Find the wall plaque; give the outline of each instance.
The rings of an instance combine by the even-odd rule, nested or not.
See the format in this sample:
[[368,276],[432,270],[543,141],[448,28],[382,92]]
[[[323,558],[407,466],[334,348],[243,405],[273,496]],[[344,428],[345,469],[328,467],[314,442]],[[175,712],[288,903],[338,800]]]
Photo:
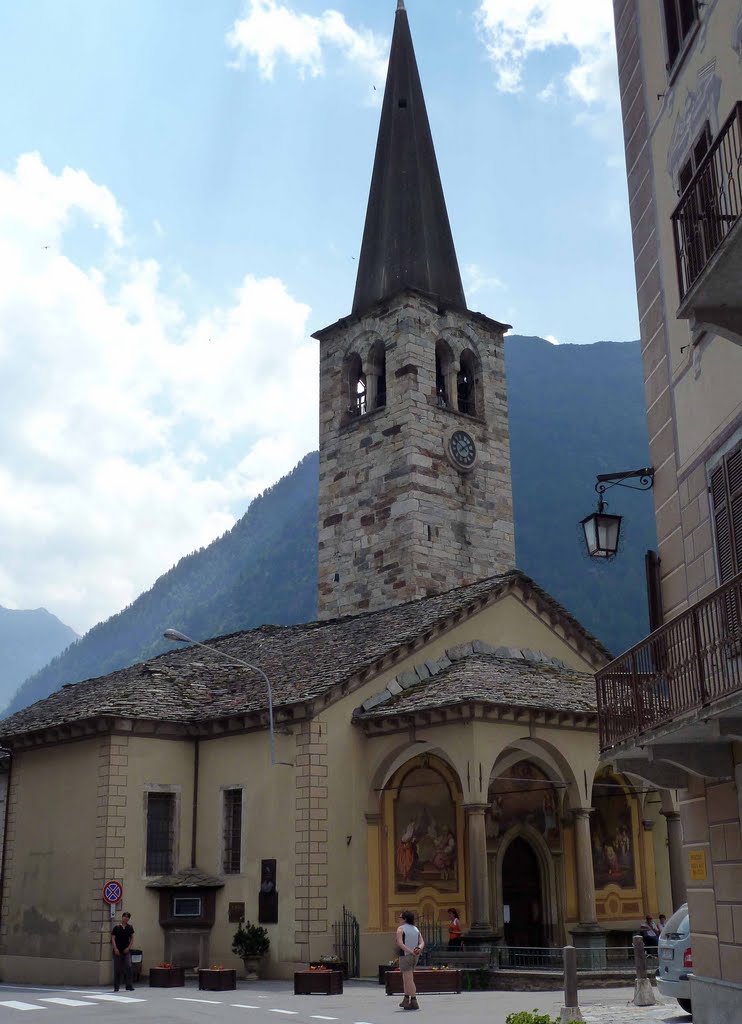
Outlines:
[[706,854],[704,850],[692,850],[688,852],[689,871],[690,879],[694,881],[703,881],[707,879],[707,873]]
[[245,919],[245,902],[230,902],[228,905],[228,919],[229,923],[239,923]]

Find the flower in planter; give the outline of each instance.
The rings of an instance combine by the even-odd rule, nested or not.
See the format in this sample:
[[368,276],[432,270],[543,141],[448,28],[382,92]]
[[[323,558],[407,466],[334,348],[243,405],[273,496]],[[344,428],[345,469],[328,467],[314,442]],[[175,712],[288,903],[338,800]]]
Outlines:
[[211,965],[208,970],[219,971],[223,971],[227,969],[222,965]]
[[164,962],[157,965],[159,969],[172,969],[173,967],[173,963]]

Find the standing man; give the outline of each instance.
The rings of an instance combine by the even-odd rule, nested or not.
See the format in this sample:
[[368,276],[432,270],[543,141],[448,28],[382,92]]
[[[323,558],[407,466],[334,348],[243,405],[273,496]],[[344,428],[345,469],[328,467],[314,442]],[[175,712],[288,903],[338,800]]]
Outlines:
[[133,940],[134,930],[130,923],[131,914],[124,912],[121,917],[121,923],[114,926],[111,933],[111,940],[113,956],[114,991],[118,993],[122,975],[125,982],[126,991],[133,991],[131,957],[131,944]]

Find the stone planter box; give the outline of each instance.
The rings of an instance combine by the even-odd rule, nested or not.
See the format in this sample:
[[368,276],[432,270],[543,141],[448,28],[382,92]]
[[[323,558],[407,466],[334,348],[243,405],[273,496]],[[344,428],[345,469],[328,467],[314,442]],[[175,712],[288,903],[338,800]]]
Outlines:
[[185,969],[181,967],[164,968],[158,967],[151,967],[149,973],[149,983],[150,987],[159,987],[163,988],[176,987],[183,987],[185,984]]
[[294,994],[298,995],[319,994],[331,995],[343,993],[343,976],[341,970],[309,970],[294,973]]
[[335,971],[341,971],[344,980],[348,980],[348,964],[344,961],[334,961],[330,962],[324,961],[310,961],[310,967],[315,967],[324,966]]
[[[454,969],[441,969],[419,968],[414,971],[415,985],[419,993],[461,993],[462,987],[462,971]],[[385,976],[386,995],[403,994],[403,987],[401,974],[399,970],[387,969]]]
[[209,969],[198,969],[198,984],[199,990],[212,991],[230,991],[236,989],[236,969],[215,970]]

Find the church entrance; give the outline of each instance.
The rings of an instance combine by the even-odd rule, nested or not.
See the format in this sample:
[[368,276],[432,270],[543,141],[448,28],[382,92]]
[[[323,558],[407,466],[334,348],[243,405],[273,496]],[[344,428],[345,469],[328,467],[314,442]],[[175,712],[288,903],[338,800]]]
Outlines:
[[531,844],[522,837],[516,837],[508,846],[502,862],[502,893],[504,916],[504,937],[508,946],[525,947],[544,947],[544,911],[541,884],[541,871],[539,861]]

